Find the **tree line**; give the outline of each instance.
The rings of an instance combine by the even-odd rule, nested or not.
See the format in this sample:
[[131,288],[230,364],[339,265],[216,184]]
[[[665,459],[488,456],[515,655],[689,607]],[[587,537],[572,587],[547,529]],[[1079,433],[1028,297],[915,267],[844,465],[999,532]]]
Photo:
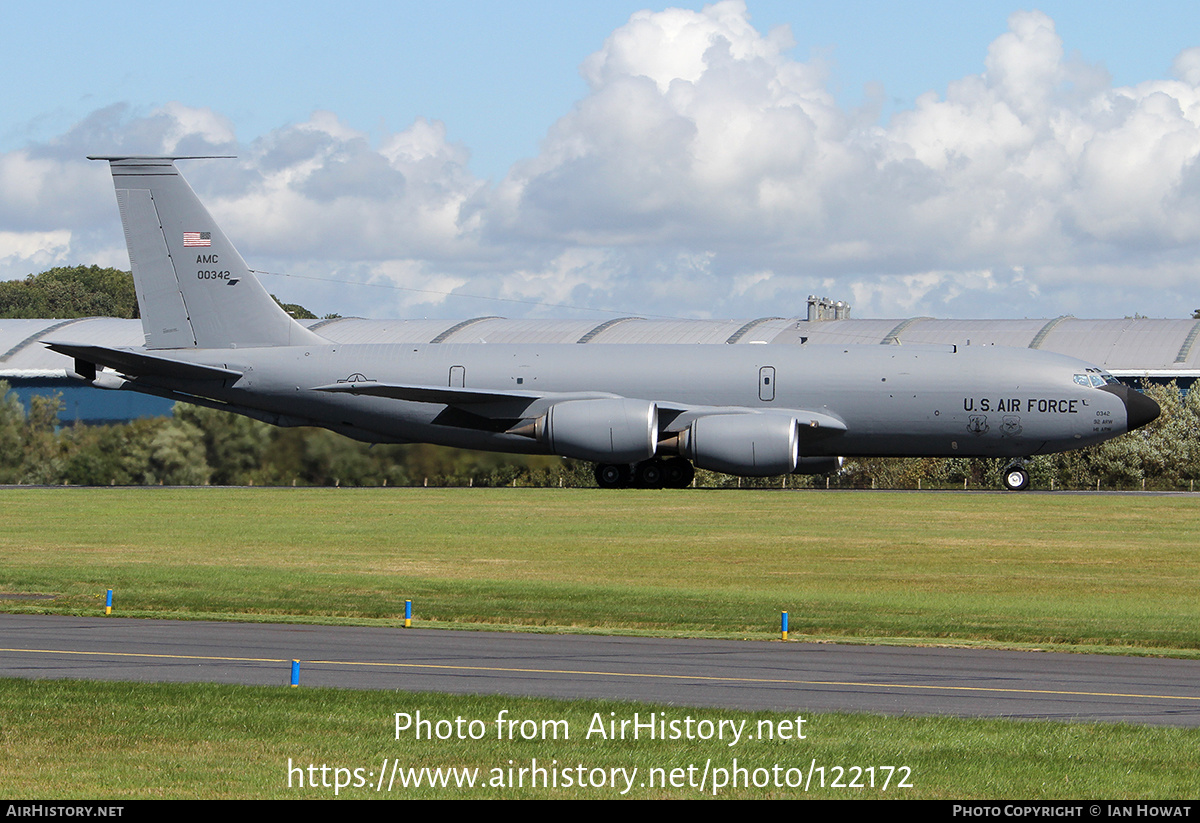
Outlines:
[[[80,265],[71,267],[58,267],[36,274],[29,274],[23,280],[0,281],[0,319],[66,319],[90,317],[140,318],[132,273],[110,268]],[[271,295],[289,314],[298,319],[317,319],[316,315],[301,305],[281,302],[275,295]],[[337,318],[338,314],[327,314],[324,319]]]
[[130,273],[111,268],[82,266],[56,267],[38,274],[31,274],[22,280],[0,281],[0,319],[43,318],[115,317],[129,319],[140,318],[133,281]]

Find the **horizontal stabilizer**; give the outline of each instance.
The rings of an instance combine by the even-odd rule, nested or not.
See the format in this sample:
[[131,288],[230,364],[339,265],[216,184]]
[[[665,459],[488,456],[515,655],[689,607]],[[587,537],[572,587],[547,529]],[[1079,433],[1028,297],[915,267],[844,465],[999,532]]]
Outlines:
[[242,376],[242,372],[220,367],[175,360],[134,349],[114,348],[66,342],[43,341],[51,350],[91,364],[105,366],[131,377],[155,377],[191,380],[236,380]]

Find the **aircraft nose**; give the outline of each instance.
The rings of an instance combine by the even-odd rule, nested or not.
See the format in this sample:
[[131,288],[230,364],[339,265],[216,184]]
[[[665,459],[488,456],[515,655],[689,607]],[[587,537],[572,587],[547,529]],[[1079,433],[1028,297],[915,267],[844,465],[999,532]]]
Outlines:
[[1132,431],[1151,422],[1160,416],[1161,408],[1157,402],[1141,393],[1122,384],[1109,384],[1102,389],[1117,395],[1122,401],[1126,409],[1127,422],[1126,431]]
[[1131,431],[1147,424],[1159,417],[1162,410],[1156,401],[1135,390],[1127,390],[1127,396],[1123,398],[1127,412],[1127,430]]

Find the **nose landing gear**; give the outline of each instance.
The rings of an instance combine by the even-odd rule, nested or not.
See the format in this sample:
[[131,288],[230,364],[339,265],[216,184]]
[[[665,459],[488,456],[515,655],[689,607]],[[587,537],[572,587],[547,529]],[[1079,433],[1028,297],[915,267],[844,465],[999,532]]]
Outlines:
[[1024,463],[1018,462],[1014,462],[1004,469],[1002,481],[1005,488],[1011,491],[1021,491],[1025,490],[1029,487],[1030,477]]

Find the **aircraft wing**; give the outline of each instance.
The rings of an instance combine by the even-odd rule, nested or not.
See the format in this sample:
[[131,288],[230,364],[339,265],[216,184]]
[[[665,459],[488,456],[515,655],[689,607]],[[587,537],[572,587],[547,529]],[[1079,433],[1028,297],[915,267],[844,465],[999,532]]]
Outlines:
[[[620,395],[607,392],[542,392],[522,390],[491,390],[367,381],[338,383],[314,387],[315,391],[345,393],[461,407],[508,402],[522,402],[543,407],[569,401],[607,399],[621,399]],[[760,410],[744,407],[690,406],[659,400],[656,404],[661,413],[669,414],[672,419],[669,429],[681,429],[694,420],[704,416],[736,414],[754,414]],[[828,412],[800,409],[782,409],[777,411],[794,416],[803,427],[828,431],[845,431],[847,427],[843,421]]]
[[545,414],[552,406],[579,401],[600,401],[599,405],[583,404],[596,409],[607,409],[601,416],[611,413],[619,405],[624,413],[627,403],[653,405],[655,418],[664,436],[684,431],[701,418],[767,414],[777,419],[790,418],[796,420],[798,436],[807,439],[846,432],[848,426],[829,410],[791,409],[759,409],[737,406],[691,406],[668,401],[642,401],[607,392],[541,392],[525,390],[495,390],[364,381],[360,382],[342,382],[314,387],[315,391],[381,397],[414,402],[443,405],[469,413],[469,417],[446,416],[439,421],[452,425],[489,428],[483,421],[495,417],[503,430],[504,424],[515,425],[520,418],[526,419]]
[[[237,380],[244,374],[239,371],[215,366],[185,362],[155,355],[142,350],[123,348],[110,348],[101,346],[60,341],[41,341],[51,350],[74,358],[78,362],[91,364],[93,373],[96,365],[105,366],[131,377],[154,377],[189,380]],[[77,368],[78,374],[85,374]]]
[[[540,442],[552,453],[603,463],[605,479],[615,471],[615,479],[599,480],[602,484],[622,481],[621,464],[643,464],[663,468],[669,464],[655,459],[656,455],[680,454],[703,468],[762,476],[795,472],[803,454],[817,442],[846,432],[846,423],[830,410],[691,405],[677,402],[632,398],[605,392],[547,392],[356,381],[314,387],[316,391],[371,396],[447,407],[433,420],[435,424],[524,436]],[[665,482],[657,474],[643,482],[651,486]],[[835,458],[819,457],[822,471]],[[682,475],[671,483],[686,482],[689,478]],[[677,463],[670,463],[676,472],[682,471]]]
[[464,406],[514,401],[532,404],[536,401],[546,399],[556,402],[571,400],[613,398],[618,396],[610,393],[591,392],[548,393],[512,390],[484,390],[453,387],[386,383],[370,381],[338,383],[314,387],[315,391],[347,393],[357,395],[375,396],[410,401],[455,406]]

